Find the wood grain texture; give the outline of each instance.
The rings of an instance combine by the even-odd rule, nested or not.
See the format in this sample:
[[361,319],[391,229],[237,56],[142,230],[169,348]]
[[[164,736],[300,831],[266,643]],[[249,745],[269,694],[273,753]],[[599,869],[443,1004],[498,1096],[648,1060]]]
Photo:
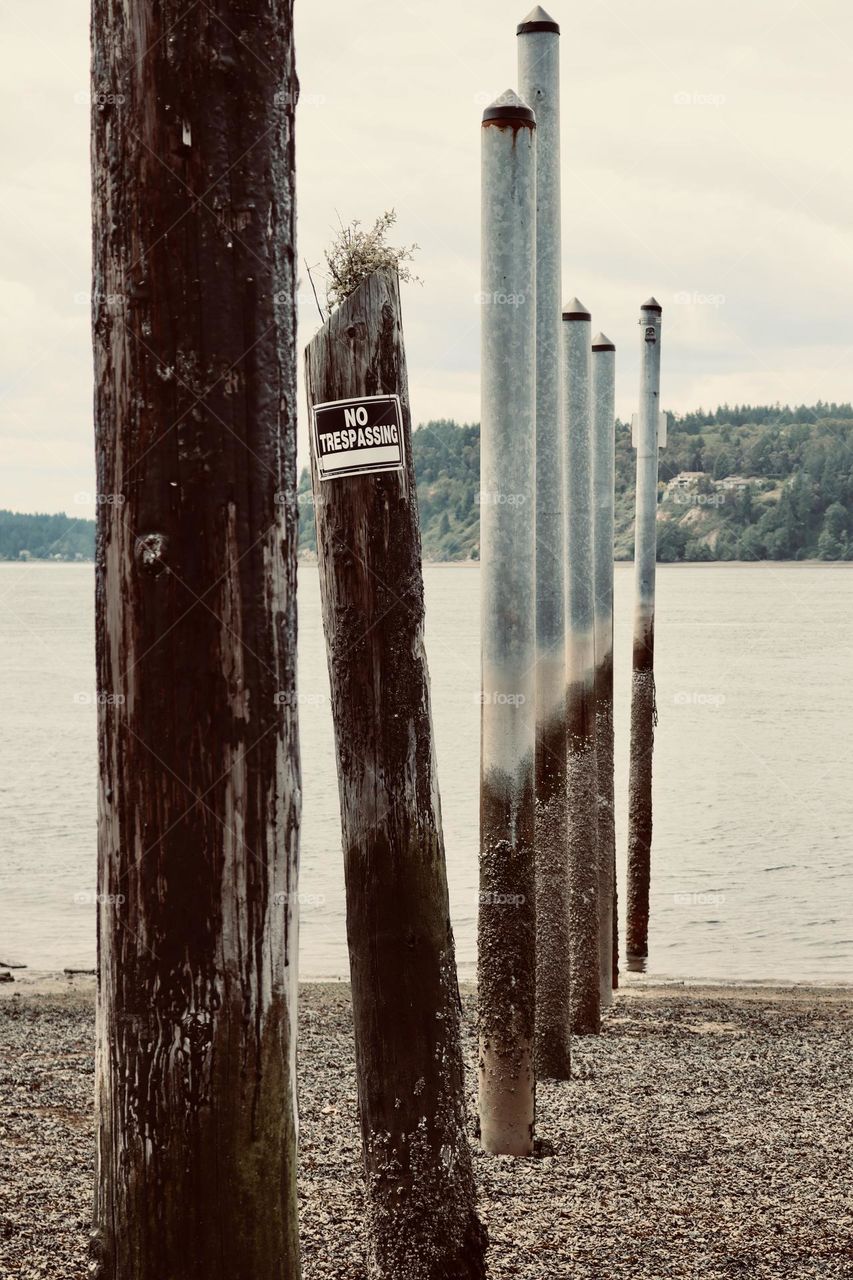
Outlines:
[[328,655],[339,779],[360,1115],[368,1198],[371,1275],[392,1280],[449,1280],[484,1276],[485,1233],[476,1215],[472,1162],[466,1132],[459,1003],[432,732],[429,681],[424,645],[424,603],[408,390],[397,275],[384,269],[371,276],[338,308],[306,349],[306,381],[311,404],[395,392],[402,400],[405,470],[321,481],[312,457],[322,604]]
[[100,711],[99,865],[98,1146],[92,1275],[112,1280],[296,1280],[299,1274],[295,1181],[295,891],[300,793],[295,697],[296,595],[294,213],[293,107],[296,93],[290,0],[218,0],[196,7],[164,0],[94,0],[92,14],[95,418],[99,506],[96,577],[97,663]]

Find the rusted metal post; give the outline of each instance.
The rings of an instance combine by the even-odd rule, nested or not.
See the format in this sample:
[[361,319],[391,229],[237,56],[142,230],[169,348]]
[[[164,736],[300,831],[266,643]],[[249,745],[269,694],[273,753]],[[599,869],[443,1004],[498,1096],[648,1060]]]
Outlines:
[[590,312],[575,298],[563,309],[564,389],[564,416],[566,431],[567,666],[568,818],[570,879],[571,1007],[572,1030],[576,1034],[597,1034],[600,1028],[599,951],[599,874],[597,824],[598,815],[595,744],[595,625],[592,486],[592,428]]
[[323,615],[327,646],[339,779],[359,1103],[366,1177],[372,1276],[393,1280],[484,1277],[485,1234],[476,1215],[473,1167],[466,1132],[459,1003],[432,732],[428,670],[424,648],[424,597],[407,378],[397,275],[386,268],[367,278],[336,310],[306,349],[306,384],[313,417],[312,468]]
[[296,650],[296,475],[293,102],[296,94],[290,0],[248,0],[229,24],[212,8],[93,0],[93,324],[98,492],[116,499],[98,504],[96,619],[99,701],[97,1168],[90,1274],[108,1280],[297,1280],[295,1025],[297,948],[295,907],[300,785],[294,686]]
[[535,757],[535,394],[536,316],[535,293],[535,120],[533,111],[510,90],[484,112],[482,131],[482,269],[481,564],[482,677],[479,948],[479,1113],[483,1146],[488,1152],[524,1156],[532,1153],[535,1097],[534,1051],[535,983],[534,763]]
[[652,766],[655,724],[657,719],[654,672],[654,630],[659,423],[660,417],[661,307],[653,297],[641,307],[641,387],[636,439],[637,461],[635,539],[635,608],[633,638],[629,794],[628,866],[626,919],[626,948],[629,961],[641,968],[648,953],[650,858],[652,835]]
[[612,1004],[615,870],[614,724],[613,719],[613,592],[615,469],[615,345],[603,334],[597,334],[592,341],[593,476],[594,504],[596,759],[597,764],[598,804],[600,995],[602,1008]]
[[537,190],[536,263],[537,317],[536,388],[536,853],[536,1066],[539,1075],[567,1079],[570,1074],[570,1011],[569,891],[566,793],[565,632],[564,467],[561,392],[561,292],[559,26],[539,5],[517,26],[519,90],[536,114]]

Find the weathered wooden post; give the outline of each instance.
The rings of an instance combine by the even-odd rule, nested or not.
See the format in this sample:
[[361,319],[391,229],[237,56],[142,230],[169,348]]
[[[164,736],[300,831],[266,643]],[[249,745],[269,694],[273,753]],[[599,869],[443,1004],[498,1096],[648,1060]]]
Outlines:
[[394,1280],[484,1277],[485,1234],[476,1215],[472,1159],[467,1139],[458,993],[432,732],[428,671],[424,649],[424,597],[408,389],[397,274],[385,268],[368,277],[332,315],[306,349],[306,380],[312,419],[312,469],[321,588],[338,764],[359,1098],[370,1229],[371,1275]]
[[615,345],[603,334],[597,334],[592,343],[595,612],[595,689],[598,804],[600,995],[602,1008],[612,1004],[615,871],[614,726],[613,717],[613,590],[615,447]]
[[560,386],[561,376],[561,267],[559,64],[559,25],[538,5],[517,27],[519,90],[536,115],[536,282],[537,338],[536,361],[536,803],[535,836],[536,888],[536,1065],[539,1075],[566,1079],[570,1074],[570,1014],[569,891],[566,794],[565,631],[564,468]]
[[532,1153],[535,1100],[534,1039],[535,1017],[535,882],[534,859],[535,663],[535,396],[536,316],[535,293],[535,116],[521,99],[510,90],[484,112],[482,127],[482,180],[481,577],[482,676],[480,852],[480,896],[478,932],[479,1106],[482,1144],[488,1152],[524,1156]]
[[641,307],[641,383],[635,442],[637,461],[635,539],[635,607],[633,636],[629,794],[628,866],[626,918],[626,949],[629,960],[640,965],[648,953],[648,938],[651,842],[652,838],[652,766],[655,723],[657,719],[654,672],[654,634],[658,450],[659,444],[661,333],[662,308],[653,297]]
[[599,952],[599,864],[597,830],[598,810],[595,745],[595,634],[593,532],[591,368],[590,314],[576,297],[563,309],[564,389],[564,418],[566,429],[567,666],[568,814],[570,881],[571,1003],[572,1030],[576,1034],[597,1034],[600,1029]]
[[94,0],[92,19],[95,414],[98,492],[117,500],[98,503],[96,606],[98,688],[114,696],[99,699],[97,1169],[91,1275],[107,1280],[294,1280],[299,1276],[295,1180],[296,875],[300,789],[294,689],[296,615],[296,475],[293,104],[296,94],[290,0],[246,0],[238,18],[250,41],[208,5],[182,16],[174,5],[139,0],[131,6]]

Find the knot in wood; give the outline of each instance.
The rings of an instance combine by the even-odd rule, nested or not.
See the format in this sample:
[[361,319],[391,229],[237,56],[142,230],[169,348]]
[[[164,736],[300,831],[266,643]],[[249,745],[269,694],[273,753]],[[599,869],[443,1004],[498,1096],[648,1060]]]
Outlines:
[[168,546],[168,538],[163,533],[150,533],[137,538],[135,548],[135,560],[142,574],[156,578],[168,568],[163,558]]

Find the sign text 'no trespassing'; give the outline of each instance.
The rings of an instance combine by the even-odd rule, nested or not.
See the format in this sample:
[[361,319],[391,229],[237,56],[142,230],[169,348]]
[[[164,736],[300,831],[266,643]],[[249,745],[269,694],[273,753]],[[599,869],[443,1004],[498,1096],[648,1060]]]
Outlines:
[[402,468],[404,462],[402,417],[399,397],[394,394],[322,403],[312,407],[313,443],[318,472],[321,479],[388,471]]

